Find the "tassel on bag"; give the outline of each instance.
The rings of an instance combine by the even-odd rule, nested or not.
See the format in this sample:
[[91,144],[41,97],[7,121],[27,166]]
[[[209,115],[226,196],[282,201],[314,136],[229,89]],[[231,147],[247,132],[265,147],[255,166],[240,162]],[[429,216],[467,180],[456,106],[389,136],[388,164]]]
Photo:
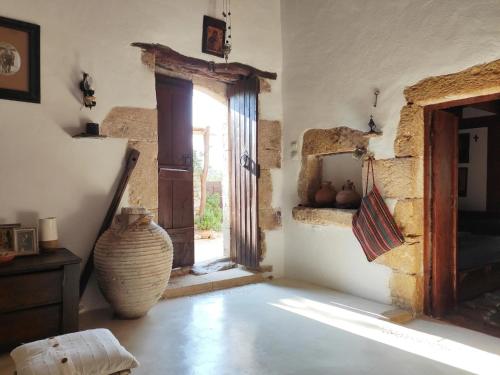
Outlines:
[[[360,243],[363,250],[369,262],[374,260],[381,255],[394,248],[398,247],[404,243],[404,236],[396,225],[395,221],[375,184],[373,164],[373,159],[369,157],[366,181],[365,194],[362,200],[360,207],[354,216],[352,221],[354,234]],[[372,177],[372,189],[368,194],[368,185],[370,173]]]

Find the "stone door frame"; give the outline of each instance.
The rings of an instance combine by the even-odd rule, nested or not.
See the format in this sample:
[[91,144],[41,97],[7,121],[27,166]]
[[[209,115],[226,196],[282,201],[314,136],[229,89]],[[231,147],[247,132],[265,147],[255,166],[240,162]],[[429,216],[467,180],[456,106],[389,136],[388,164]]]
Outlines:
[[[431,193],[431,189],[433,184],[432,169],[432,143],[431,135],[432,113],[437,110],[443,110],[455,107],[493,101],[500,99],[500,92],[496,93],[476,96],[428,105],[423,108],[424,112],[424,258],[424,311],[426,315],[433,316],[441,315],[436,310],[437,296],[444,296],[442,292],[433,293],[432,288],[432,274],[436,272],[452,272],[454,283],[453,287],[454,303],[457,304],[458,284],[456,270],[436,269],[436,256],[433,256],[435,249],[432,240],[432,235],[435,231],[434,223],[432,221],[432,208],[433,198]],[[457,236],[456,222],[453,231],[452,236]],[[458,250],[455,247],[454,252]]]

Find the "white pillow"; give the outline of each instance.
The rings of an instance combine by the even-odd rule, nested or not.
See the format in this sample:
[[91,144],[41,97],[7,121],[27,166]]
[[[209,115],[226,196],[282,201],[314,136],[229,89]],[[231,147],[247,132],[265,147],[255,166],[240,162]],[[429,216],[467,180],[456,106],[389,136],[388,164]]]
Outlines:
[[14,349],[10,354],[14,361],[18,375],[108,375],[139,366],[138,360],[123,347],[108,329],[95,329],[86,331],[67,334],[22,345]]

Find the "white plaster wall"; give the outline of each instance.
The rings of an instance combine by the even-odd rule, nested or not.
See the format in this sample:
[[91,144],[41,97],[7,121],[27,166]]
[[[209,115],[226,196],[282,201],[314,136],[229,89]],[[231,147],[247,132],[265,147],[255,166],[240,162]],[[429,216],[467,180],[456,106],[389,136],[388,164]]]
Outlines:
[[[468,168],[467,181],[467,195],[464,197],[459,197],[458,201],[459,209],[469,211],[486,211],[487,207],[487,180],[488,150],[488,127],[460,130],[459,134],[466,133],[470,134],[469,157],[469,163],[460,163],[458,167],[464,167]],[[476,135],[478,137],[477,141],[473,140]]]
[[[18,221],[26,225],[35,225],[38,217],[55,216],[59,219],[60,242],[86,260],[112,196],[126,148],[126,141],[118,139],[97,140],[73,140],[70,135],[80,132],[84,123],[90,120],[101,122],[113,106],[156,107],[154,75],[140,62],[140,49],[130,47],[130,43],[135,41],[163,43],[185,54],[210,59],[219,59],[201,53],[201,31],[203,14],[220,15],[222,0],[192,0],[188,2],[173,0],[85,0],[2,0],[0,15],[39,24],[41,28],[41,86],[42,104],[37,104],[0,100],[0,169],[3,177],[0,186],[0,223]],[[282,62],[281,47],[280,0],[258,0],[252,1],[232,0],[233,26],[233,50],[231,60],[244,62],[265,70],[277,72],[280,80]],[[79,92],[77,86],[83,70],[89,72],[94,78],[98,106],[91,111],[81,109]],[[278,81],[262,103],[261,110],[266,116],[281,120],[281,83]],[[271,236],[268,248],[275,262],[283,259],[282,245],[278,235],[276,242]],[[95,288],[90,288],[90,297],[83,299],[88,308],[101,305]],[[283,264],[278,264],[276,269],[283,269]]]
[[[286,248],[285,275],[315,282],[383,302],[389,302],[389,268],[365,260],[354,237],[349,230],[327,227],[320,230],[292,221],[291,208],[298,203],[297,186],[300,158],[290,159],[291,143],[298,140],[306,129],[345,126],[364,130],[373,110],[374,119],[384,133],[383,137],[371,140],[370,147],[379,159],[394,157],[393,145],[401,108],[404,104],[403,89],[425,77],[455,72],[476,64],[490,61],[500,58],[500,8],[497,0],[377,0],[313,0],[309,1],[283,0],[281,6],[283,45],[283,96],[284,128],[283,215]],[[377,109],[372,107],[374,88],[381,89]]]

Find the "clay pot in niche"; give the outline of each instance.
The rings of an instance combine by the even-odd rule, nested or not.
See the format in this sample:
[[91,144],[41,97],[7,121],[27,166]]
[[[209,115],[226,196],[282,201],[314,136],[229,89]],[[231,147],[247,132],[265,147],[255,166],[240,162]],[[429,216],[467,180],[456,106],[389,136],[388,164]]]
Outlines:
[[337,193],[330,181],[322,182],[321,188],[315,193],[315,202],[318,207],[329,207],[327,206],[333,207],[334,205]]
[[355,185],[351,180],[347,180],[343,186],[341,191],[336,195],[336,206],[340,208],[358,208],[361,202],[361,198],[360,194],[356,192]]

